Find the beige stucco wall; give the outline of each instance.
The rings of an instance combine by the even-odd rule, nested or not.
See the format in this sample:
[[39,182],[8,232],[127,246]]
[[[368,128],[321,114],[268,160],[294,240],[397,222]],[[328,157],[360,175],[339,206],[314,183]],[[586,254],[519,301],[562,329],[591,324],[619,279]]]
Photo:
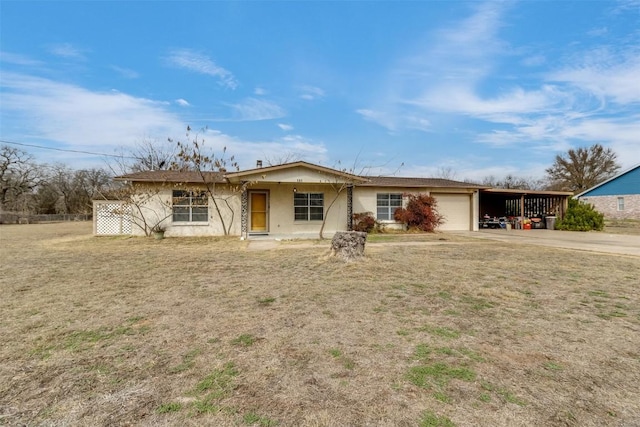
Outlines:
[[[610,219],[640,219],[640,195],[621,195],[619,196],[592,196],[581,198],[581,202],[592,204],[596,210],[604,214],[605,218]],[[618,197],[624,197],[624,210],[618,210]]]
[[[342,190],[327,216],[327,209],[336,195],[336,185],[317,183],[297,182],[297,177],[295,182],[258,182],[250,185],[247,191],[264,191],[268,193],[268,233],[273,235],[282,234],[290,235],[303,234],[314,234],[319,232],[323,221],[294,221],[294,188],[300,193],[323,193],[326,220],[324,232],[327,237],[335,232],[347,230],[347,189]],[[224,235],[224,231],[213,202],[209,200],[209,221],[201,223],[173,223],[171,214],[172,187],[159,189],[141,206],[141,210],[151,224],[161,218],[165,218],[163,223],[166,227],[165,236],[203,236]],[[232,223],[230,235],[241,236],[241,193],[237,191],[238,187],[216,186],[216,199],[227,224]],[[407,188],[403,189],[384,187],[357,187],[353,188],[353,213],[372,212],[375,216],[377,208],[377,193],[431,193],[432,188]],[[134,207],[132,235],[144,235],[143,229],[135,224],[140,223],[138,210]],[[477,190],[470,199],[472,204],[468,208],[477,214],[478,206]],[[471,191],[454,189],[445,194],[463,194],[471,196]],[[385,225],[390,228],[402,228],[402,224],[391,221],[385,221]],[[308,178],[317,179],[319,175],[311,174]],[[224,203],[223,198],[227,198],[231,209]],[[250,217],[246,223],[250,228]],[[286,178],[283,173],[279,178]]]
[[[172,198],[172,188],[157,188],[142,193],[143,202],[136,203],[132,208],[133,221],[132,230],[132,235],[144,235],[144,229],[140,216],[144,215],[148,224],[152,225],[160,220],[166,228],[165,236],[205,236],[224,235],[224,229],[211,197],[209,201],[209,221],[200,223],[173,222],[171,204]],[[215,193],[215,198],[227,227],[231,225],[229,235],[239,236],[241,232],[241,194],[232,190],[226,186],[216,186]],[[231,209],[225,204],[224,199],[228,201]]]
[[347,224],[347,207],[346,189],[339,194],[338,198],[327,214],[327,208],[336,195],[336,191],[331,185],[280,182],[282,183],[257,183],[250,186],[248,191],[268,191],[269,196],[268,233],[273,234],[306,234],[319,232],[322,221],[294,221],[294,188],[301,193],[324,193],[324,211],[327,216],[324,232],[329,235],[337,231],[346,230]]
[[[353,213],[360,213],[371,212],[375,218],[377,215],[377,193],[401,193],[410,192],[405,189],[400,189],[385,187],[355,187],[353,193]],[[390,220],[379,221],[385,228],[396,229],[403,229],[403,224]],[[403,204],[406,202],[404,199]]]
[[252,174],[243,175],[240,180],[251,182],[262,182],[267,181],[273,183],[313,184],[326,183],[332,183],[339,182],[340,178],[335,175],[321,172],[307,167],[299,166],[272,171],[263,171]]
[[[453,189],[449,190],[445,193],[441,189],[437,189],[440,193],[435,193],[436,189],[429,188],[401,188],[379,187],[354,187],[353,213],[372,212],[376,217],[377,205],[377,193],[395,193],[432,194],[437,200],[438,194],[449,194],[468,195],[470,198],[470,204],[468,208],[468,213],[470,217],[468,228],[465,230],[473,230],[477,231],[478,228],[477,221],[471,220],[477,217],[479,210],[479,200],[478,191],[473,191],[462,189]],[[401,229],[403,225],[393,221],[380,221],[387,228]],[[448,229],[444,225],[441,229]]]

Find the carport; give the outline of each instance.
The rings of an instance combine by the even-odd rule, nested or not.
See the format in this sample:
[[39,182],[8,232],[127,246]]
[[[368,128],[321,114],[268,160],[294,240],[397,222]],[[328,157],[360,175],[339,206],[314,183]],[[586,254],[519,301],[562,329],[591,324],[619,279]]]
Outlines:
[[554,191],[524,190],[520,189],[504,189],[492,188],[490,189],[481,189],[479,198],[480,214],[483,218],[487,216],[491,218],[540,218],[544,224],[546,216],[554,216],[560,219],[564,217],[568,204],[568,199],[574,194],[570,192]]

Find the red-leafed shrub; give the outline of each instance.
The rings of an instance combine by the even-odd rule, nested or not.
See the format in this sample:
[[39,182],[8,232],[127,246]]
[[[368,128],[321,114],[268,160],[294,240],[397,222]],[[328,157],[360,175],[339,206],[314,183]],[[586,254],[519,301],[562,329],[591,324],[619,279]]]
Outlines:
[[369,212],[365,212],[361,213],[353,213],[353,230],[356,231],[371,233],[370,232],[377,228],[377,222],[373,215],[373,213]]
[[398,208],[394,213],[394,219],[405,224],[410,229],[414,228],[427,232],[433,232],[438,226],[444,222],[444,218],[437,212],[437,202],[434,197],[424,194],[407,194],[408,202],[405,208]]

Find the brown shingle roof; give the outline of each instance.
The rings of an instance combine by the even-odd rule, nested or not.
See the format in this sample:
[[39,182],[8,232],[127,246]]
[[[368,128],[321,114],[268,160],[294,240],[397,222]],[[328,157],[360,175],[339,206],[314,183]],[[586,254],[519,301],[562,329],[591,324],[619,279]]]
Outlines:
[[435,187],[439,188],[443,187],[454,188],[488,188],[487,186],[445,179],[433,178],[398,177],[394,177],[368,176],[369,182],[359,185],[366,186],[395,187]]
[[[368,182],[357,183],[358,186],[367,186],[417,188],[473,188],[484,189],[488,188],[487,186],[451,180],[435,178],[395,177],[367,176],[360,177]],[[122,181],[164,183],[201,183],[205,182],[200,174],[195,171],[163,170],[158,170],[154,171],[145,171],[119,176],[114,180]],[[241,176],[246,172],[256,173],[262,169],[256,169],[238,173],[204,172],[204,177],[208,183],[228,183],[226,176]],[[303,162],[296,162],[284,166],[289,167],[302,165],[307,167],[312,166],[319,168],[318,166],[307,164]],[[349,174],[343,174],[346,176],[357,177]],[[279,167],[274,167],[270,169],[276,169]]]
[[164,183],[226,183],[227,181],[223,173],[217,172],[203,172],[203,176],[199,172],[193,171],[165,170],[156,170],[154,171],[145,171],[128,174],[116,177],[113,179],[120,181],[145,182]]

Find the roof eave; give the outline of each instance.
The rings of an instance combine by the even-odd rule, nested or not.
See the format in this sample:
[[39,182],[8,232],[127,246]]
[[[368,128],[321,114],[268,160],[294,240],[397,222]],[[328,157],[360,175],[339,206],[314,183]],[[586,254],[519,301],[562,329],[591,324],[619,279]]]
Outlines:
[[640,163],[636,165],[631,167],[600,183],[572,197],[576,199],[612,181],[640,167]]

